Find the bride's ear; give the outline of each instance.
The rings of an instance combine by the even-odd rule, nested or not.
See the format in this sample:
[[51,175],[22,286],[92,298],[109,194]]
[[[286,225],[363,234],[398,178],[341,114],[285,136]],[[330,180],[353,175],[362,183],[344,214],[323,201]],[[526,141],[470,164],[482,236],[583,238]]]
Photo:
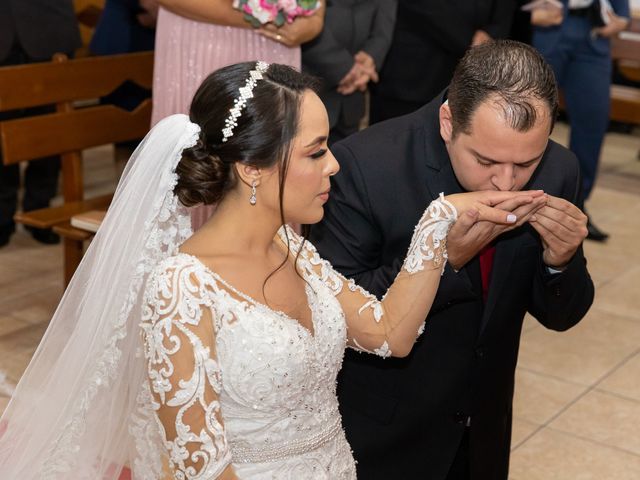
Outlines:
[[236,173],[239,179],[246,185],[250,187],[255,183],[256,186],[260,184],[262,173],[261,169],[253,166],[243,164],[238,162],[235,166]]

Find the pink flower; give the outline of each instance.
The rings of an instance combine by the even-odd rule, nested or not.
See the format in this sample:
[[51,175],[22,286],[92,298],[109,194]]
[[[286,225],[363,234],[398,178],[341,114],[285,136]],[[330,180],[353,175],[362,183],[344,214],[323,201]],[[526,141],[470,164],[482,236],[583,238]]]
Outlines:
[[[280,25],[283,17],[290,24],[294,19],[300,16],[308,16],[314,13],[320,7],[320,2],[316,1],[313,7],[308,9],[301,6],[297,0],[233,0],[233,7],[242,11],[250,18],[249,20],[253,26],[257,26],[272,22]],[[302,2],[307,6],[310,2]]]
[[296,0],[278,0],[278,7],[285,12],[288,16],[292,14],[298,9],[298,5]]
[[277,16],[278,12],[278,6],[277,2],[273,2],[269,0],[259,0],[259,4],[262,9],[269,12],[274,19]]

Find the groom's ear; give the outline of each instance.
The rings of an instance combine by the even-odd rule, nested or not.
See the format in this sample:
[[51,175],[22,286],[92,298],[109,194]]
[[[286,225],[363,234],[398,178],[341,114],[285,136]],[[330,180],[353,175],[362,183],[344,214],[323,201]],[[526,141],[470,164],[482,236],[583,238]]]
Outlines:
[[262,172],[260,168],[253,166],[243,164],[239,162],[235,164],[236,173],[239,179],[244,183],[249,186],[256,182],[256,185],[259,185],[262,176]]
[[453,131],[452,116],[450,107],[447,101],[440,106],[439,113],[440,134],[446,144],[450,143],[453,136]]

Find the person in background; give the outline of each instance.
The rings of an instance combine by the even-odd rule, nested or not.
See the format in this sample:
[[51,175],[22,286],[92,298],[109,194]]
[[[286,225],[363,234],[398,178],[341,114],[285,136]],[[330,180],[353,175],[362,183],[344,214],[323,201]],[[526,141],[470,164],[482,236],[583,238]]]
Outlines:
[[365,113],[365,91],[370,82],[378,81],[378,74],[390,45],[394,27],[397,4],[396,0],[337,0],[327,4],[325,27],[319,36],[302,46],[302,69],[322,79],[323,83],[320,93],[320,97],[327,108],[331,130],[329,140],[329,145],[356,132]]
[[[72,0],[60,0],[53,2],[49,0],[0,0],[0,66],[19,65],[29,63],[50,61],[53,55],[59,52],[72,56],[81,43],[79,29],[75,15]],[[24,211],[28,211],[48,207],[51,199],[56,195],[60,168],[60,157],[50,157],[30,161],[27,166],[24,175],[24,192],[22,207]],[[18,192],[20,185],[20,168],[18,164],[3,166],[0,153],[0,247],[7,245],[15,229],[14,216],[18,207]],[[0,121],[50,112],[53,107],[46,107],[0,113]],[[53,244],[59,243],[59,236],[48,229],[44,230],[27,227],[34,239],[42,243]]]
[[[563,1],[562,8],[545,8],[532,11],[531,21],[534,26],[533,44],[543,55],[553,68],[559,87],[564,95],[566,110],[571,129],[569,147],[576,155],[580,163],[584,200],[589,198],[596,180],[600,154],[609,119],[612,66],[610,39],[626,28],[630,14],[628,0],[578,0]],[[601,230],[589,218],[587,239],[603,242],[608,238],[608,234]]]
[[187,112],[194,93],[206,76],[217,69],[237,62],[261,60],[268,62],[289,65],[300,70],[300,44],[311,40],[322,31],[324,18],[324,5],[310,17],[300,17],[280,28],[270,28],[256,29],[246,20],[242,12],[233,8],[231,0],[156,0],[160,6],[156,31],[153,95],[152,126],[168,115]]
[[[272,25],[257,29],[251,26],[241,11],[233,8],[231,0],[157,0],[160,5],[157,24],[154,64],[152,126],[166,116],[177,113],[187,113],[192,98],[199,85],[210,73],[225,66],[239,62],[261,60],[266,62],[288,65],[296,69],[301,70],[300,45],[314,38],[322,31],[324,20],[324,1],[318,11],[308,17],[298,17],[291,23],[278,28]],[[206,222],[216,206],[211,205],[193,209],[192,216],[193,227],[197,228]]]
[[399,0],[392,42],[384,64],[379,73],[380,81],[371,88],[370,124],[415,111],[431,100],[448,85],[456,65],[467,49],[491,39],[506,37],[509,32],[515,7],[515,0]]
[[[107,0],[91,40],[89,48],[92,55],[111,55],[154,50],[155,31],[158,9],[158,3],[154,0]],[[101,99],[102,103],[115,105],[128,111],[132,111],[143,101],[151,96],[151,91],[143,88],[132,82],[125,82],[114,91]],[[140,140],[135,140],[116,145],[116,158],[128,158]]]

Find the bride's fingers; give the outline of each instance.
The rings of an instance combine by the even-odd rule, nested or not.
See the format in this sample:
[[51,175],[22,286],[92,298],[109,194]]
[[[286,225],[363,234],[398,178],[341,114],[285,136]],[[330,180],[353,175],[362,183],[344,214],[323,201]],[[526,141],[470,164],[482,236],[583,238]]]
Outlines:
[[536,191],[490,191],[478,192],[479,197],[478,200],[485,205],[494,206],[507,201],[516,201],[518,200],[525,201],[525,199],[534,199],[540,197],[545,193],[541,190]]
[[517,215],[509,211],[504,210],[497,208],[491,207],[484,205],[479,205],[478,212],[479,211],[478,220],[483,221],[487,221],[498,224],[509,225],[515,224],[518,220]]
[[531,209],[537,209],[546,204],[546,198],[544,195],[542,196],[533,197],[529,196],[520,196],[506,200],[497,204],[493,205],[494,207],[509,211],[513,211],[521,207],[529,205]]

